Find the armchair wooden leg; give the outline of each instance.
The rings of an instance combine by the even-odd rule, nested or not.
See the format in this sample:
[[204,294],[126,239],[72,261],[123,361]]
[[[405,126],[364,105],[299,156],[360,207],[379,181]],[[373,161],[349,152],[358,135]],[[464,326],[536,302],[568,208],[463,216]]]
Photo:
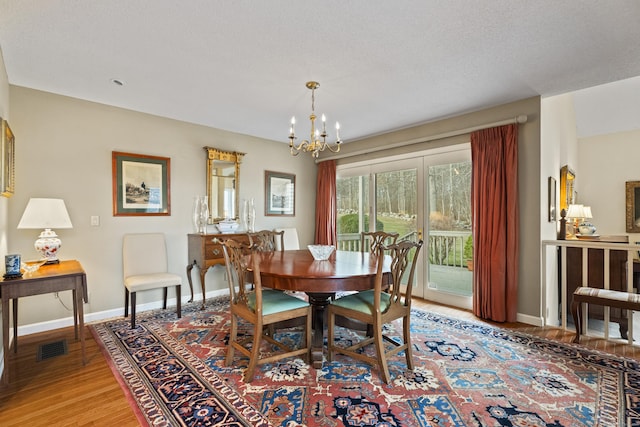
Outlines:
[[163,309],[164,311],[167,307],[168,289],[169,288],[165,286],[163,289]]
[[254,326],[254,332],[253,330],[254,337],[248,366],[246,370],[244,379],[247,383],[253,381],[254,373],[255,369],[258,364],[262,335],[262,326],[261,322],[257,322]]
[[237,336],[237,325],[238,323],[237,318],[233,313],[231,316],[231,324],[230,328],[229,339],[226,356],[225,363],[226,366],[230,366],[233,360],[234,354],[234,344],[236,340]]
[[412,345],[410,333],[410,319],[406,316],[403,320],[403,335],[404,343],[407,347],[405,351],[406,363],[409,370],[413,370],[414,368],[412,353]]
[[375,344],[377,356],[378,364],[383,382],[388,384],[389,380],[389,374],[384,345],[385,347],[384,340],[382,330],[382,325],[374,325]]
[[573,341],[575,343],[579,343],[582,332],[582,304],[576,301],[572,301],[571,310],[574,323],[576,330],[576,335]]

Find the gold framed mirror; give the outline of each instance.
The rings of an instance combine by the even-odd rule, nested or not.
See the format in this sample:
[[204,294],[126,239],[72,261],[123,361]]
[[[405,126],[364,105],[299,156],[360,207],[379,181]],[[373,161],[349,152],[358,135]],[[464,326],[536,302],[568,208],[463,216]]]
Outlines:
[[570,204],[574,204],[575,184],[575,174],[572,169],[571,170],[567,164],[561,168],[560,175],[560,211],[565,210],[565,212],[568,211],[568,207]]
[[640,181],[627,181],[625,184],[626,206],[626,231],[629,233],[640,233]]
[[209,216],[208,223],[215,223],[227,219],[239,219],[239,186],[240,164],[245,153],[233,152],[225,151],[210,147],[203,147],[207,152],[207,192],[209,208]]

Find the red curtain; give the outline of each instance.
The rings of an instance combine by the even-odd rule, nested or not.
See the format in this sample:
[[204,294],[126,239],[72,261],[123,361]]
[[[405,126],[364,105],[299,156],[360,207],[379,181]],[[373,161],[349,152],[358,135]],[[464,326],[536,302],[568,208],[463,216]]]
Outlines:
[[336,165],[335,160],[328,160],[318,164],[316,203],[316,221],[315,244],[337,245],[337,227],[336,223],[337,207],[336,174]]
[[471,133],[472,173],[472,190],[471,194],[474,253],[473,302],[473,313],[480,318],[501,322],[512,322],[516,320],[517,310],[518,259],[519,251],[518,180],[518,157],[517,153],[518,137],[518,124],[513,124],[478,131]]

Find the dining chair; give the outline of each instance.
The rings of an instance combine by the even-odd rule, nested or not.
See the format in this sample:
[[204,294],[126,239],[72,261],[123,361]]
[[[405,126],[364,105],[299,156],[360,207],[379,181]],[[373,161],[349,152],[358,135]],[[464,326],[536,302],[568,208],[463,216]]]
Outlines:
[[284,244],[283,236],[285,231],[262,230],[255,232],[248,232],[249,240],[251,247],[255,246],[258,251],[265,252],[273,252],[277,250],[283,250]]
[[[328,307],[328,343],[327,360],[332,361],[333,353],[340,353],[374,366],[378,366],[383,381],[388,384],[389,380],[388,358],[404,350],[407,368],[413,371],[412,349],[410,331],[411,295],[417,258],[423,242],[402,241],[388,246],[379,245],[377,255],[377,269],[374,289],[363,291],[348,295],[331,302]],[[335,327],[336,315],[373,325],[373,337],[366,336],[358,342],[354,343],[349,342],[348,346],[338,345],[335,341]],[[391,322],[397,319],[402,319],[403,326],[402,343],[393,338],[383,330],[383,325]],[[371,355],[361,349],[371,344],[375,346],[375,354]],[[384,273],[383,266],[390,257],[390,275]],[[405,294],[401,294],[401,288],[406,285]],[[387,285],[387,291],[382,290]],[[385,253],[390,254],[386,258]]]
[[299,250],[300,248],[299,242],[298,233],[296,228],[279,228],[275,231],[283,231],[284,233],[282,242],[282,246],[277,249],[281,250]]
[[[225,362],[228,367],[233,362],[235,349],[250,359],[245,372],[245,382],[252,382],[256,366],[295,356],[302,356],[308,363],[311,345],[312,310],[308,302],[281,292],[262,288],[257,249],[233,240],[226,240],[222,244],[230,293],[231,326]],[[303,347],[291,348],[286,343],[276,340],[277,335],[270,332],[269,325],[302,317],[305,321]],[[237,335],[241,321],[252,324],[250,333]],[[273,347],[263,354],[262,345],[265,341]],[[254,286],[251,291],[246,285],[245,280],[251,280]]]
[[125,319],[129,314],[129,296],[131,311],[131,328],[135,329],[136,303],[137,292],[160,288],[163,288],[163,309],[167,309],[167,296],[169,287],[175,287],[177,317],[181,318],[181,275],[168,272],[167,250],[164,233],[139,233],[137,234],[125,234],[123,238],[122,252],[123,260],[123,280],[125,288]]
[[372,254],[376,254],[380,246],[383,245],[395,244],[399,235],[397,232],[386,232],[382,231],[366,232],[362,231],[361,234],[361,240],[360,244],[361,252],[366,252],[368,251]]

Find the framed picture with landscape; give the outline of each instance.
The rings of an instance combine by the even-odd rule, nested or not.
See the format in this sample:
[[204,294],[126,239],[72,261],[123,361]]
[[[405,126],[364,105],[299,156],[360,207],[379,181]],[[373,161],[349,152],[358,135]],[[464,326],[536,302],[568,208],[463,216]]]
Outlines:
[[295,175],[279,172],[269,171],[265,171],[265,216],[295,216]]
[[170,215],[170,158],[120,152],[113,151],[112,156],[113,216],[166,216]]
[[15,139],[7,121],[0,118],[1,130],[0,159],[1,168],[0,169],[0,194],[6,197],[10,197],[14,194],[15,180]]

